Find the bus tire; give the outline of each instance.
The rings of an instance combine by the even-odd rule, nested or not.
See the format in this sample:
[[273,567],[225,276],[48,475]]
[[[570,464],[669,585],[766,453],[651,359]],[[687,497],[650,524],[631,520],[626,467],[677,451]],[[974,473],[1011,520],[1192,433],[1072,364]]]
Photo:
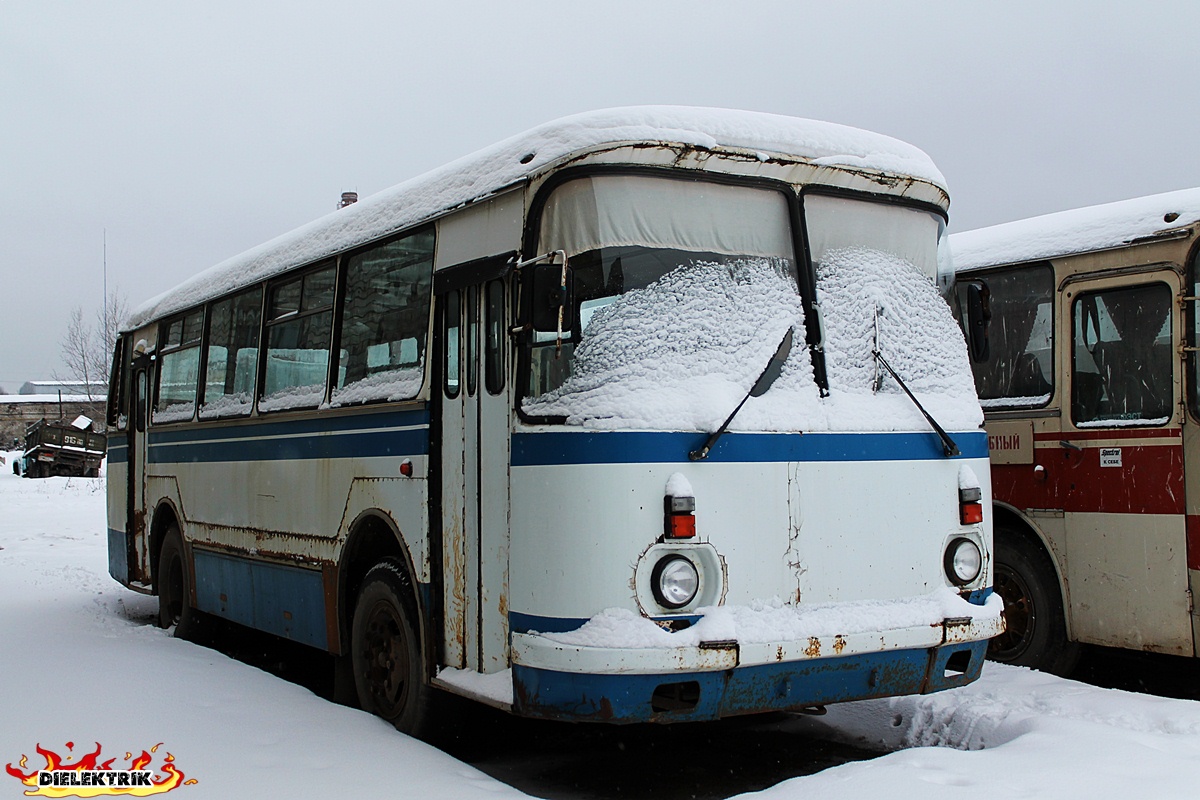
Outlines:
[[158,625],[166,630],[174,626],[174,635],[179,638],[190,638],[194,631],[197,613],[190,605],[192,579],[184,554],[182,538],[177,525],[173,523],[167,530],[160,550],[157,573],[159,606]]
[[1066,677],[1074,668],[1079,658],[1079,645],[1068,640],[1065,616],[1059,586],[1055,572],[1047,554],[1018,531],[998,525],[995,534],[995,555],[994,589],[1004,601],[1006,631],[989,642],[988,657],[994,661],[1032,668]]
[[416,631],[414,603],[410,578],[398,561],[387,560],[371,568],[364,577],[356,602],[351,630],[352,664],[355,688],[361,708],[383,718],[403,733],[420,737],[430,734],[430,710],[435,690],[426,683],[422,649]]

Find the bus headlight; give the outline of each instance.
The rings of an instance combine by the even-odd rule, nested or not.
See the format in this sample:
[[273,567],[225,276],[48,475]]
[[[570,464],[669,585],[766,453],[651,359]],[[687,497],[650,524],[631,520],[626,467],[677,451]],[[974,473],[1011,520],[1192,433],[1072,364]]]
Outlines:
[[975,542],[967,538],[960,537],[952,540],[946,550],[944,560],[945,572],[952,583],[961,586],[968,584],[978,578],[983,566],[983,559],[981,550]]
[[651,586],[656,601],[665,608],[676,609],[686,606],[694,599],[699,587],[699,576],[696,566],[685,556],[675,553],[664,557],[656,563],[651,576]]

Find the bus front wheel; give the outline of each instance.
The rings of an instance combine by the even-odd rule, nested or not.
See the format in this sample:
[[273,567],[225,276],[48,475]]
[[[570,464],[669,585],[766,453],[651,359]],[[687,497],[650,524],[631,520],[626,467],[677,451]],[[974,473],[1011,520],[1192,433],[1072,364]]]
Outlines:
[[1065,676],[1072,671],[1078,659],[1079,645],[1068,640],[1066,621],[1057,578],[1047,555],[1021,534],[998,525],[995,534],[996,547],[994,589],[1004,602],[1006,631],[989,642],[988,657],[995,661],[1034,668],[1042,671]]
[[417,637],[411,587],[411,583],[403,567],[392,561],[384,561],[367,572],[358,595],[351,628],[352,659],[355,687],[361,707],[389,722],[400,731],[415,736],[427,735],[432,688],[426,684],[420,643]]
[[157,575],[159,604],[159,627],[170,629],[174,625],[176,638],[189,638],[196,623],[196,612],[191,606],[191,577],[185,561],[181,534],[177,526],[173,524],[166,532],[159,554]]

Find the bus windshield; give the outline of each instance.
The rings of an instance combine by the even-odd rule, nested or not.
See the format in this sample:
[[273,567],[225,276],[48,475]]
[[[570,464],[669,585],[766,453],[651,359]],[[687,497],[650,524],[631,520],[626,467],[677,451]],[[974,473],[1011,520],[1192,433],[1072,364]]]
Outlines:
[[[713,431],[742,399],[790,326],[803,337],[805,314],[796,279],[807,264],[796,257],[786,195],[770,189],[636,176],[598,176],[564,183],[550,198],[542,219],[539,252],[562,249],[568,252],[578,306],[578,331],[565,332],[560,353],[556,334],[539,334],[533,344],[523,412],[591,427]],[[822,401],[807,347],[795,348],[772,391],[746,405],[732,426],[740,430],[923,429],[925,425],[892,381],[879,381],[871,351],[878,330],[880,346],[913,389],[930,396],[948,424],[976,428],[981,418],[959,331],[935,286],[941,218],[924,210],[863,200],[813,195],[804,198],[806,232],[823,318],[831,397]]]
[[[529,414],[553,416],[563,412],[593,380],[607,383],[615,366],[632,387],[641,379],[652,380],[660,389],[691,377],[727,375],[735,386],[763,363],[784,330],[803,321],[796,285],[796,264],[787,196],[774,190],[637,175],[601,175],[572,180],[555,189],[540,220],[539,252],[564,249],[569,255],[579,310],[579,331],[565,333],[561,354],[554,334],[539,334],[534,344],[524,410]],[[602,416],[625,416],[632,408],[614,395],[588,412]],[[747,316],[746,292],[770,295]],[[763,338],[763,327],[780,332]]]

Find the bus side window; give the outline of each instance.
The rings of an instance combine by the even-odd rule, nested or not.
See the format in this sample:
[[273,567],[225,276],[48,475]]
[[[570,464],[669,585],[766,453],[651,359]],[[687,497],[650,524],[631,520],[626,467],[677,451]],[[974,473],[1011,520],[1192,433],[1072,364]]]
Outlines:
[[1074,346],[1072,353],[1072,415],[1075,423],[1086,427],[1104,423],[1153,425],[1164,424],[1171,416],[1172,369],[1170,338],[1171,291],[1164,283],[1081,294],[1073,305]]
[[432,289],[432,270],[435,234],[429,229],[389,241],[353,255],[347,259],[345,295],[343,299],[332,405],[416,398],[424,383],[425,351]]
[[206,344],[206,372],[199,413],[201,419],[250,415],[252,408],[257,371],[262,290],[259,286],[251,290],[213,304],[210,311]]
[[118,337],[114,349],[110,372],[106,420],[108,426],[122,430],[127,427],[128,413],[125,402],[127,391],[125,383],[126,371],[125,345],[128,341],[128,337]]
[[259,411],[317,407],[325,398],[330,342],[332,334],[332,312],[335,274],[333,265],[276,284],[270,288],[266,326],[266,344],[263,385],[260,390]]
[[161,350],[158,361],[154,408],[151,421],[155,423],[190,421],[195,412],[199,374],[201,332],[203,325],[203,311],[197,310],[165,322],[160,329]]
[[466,387],[468,396],[474,396],[477,388],[478,378],[478,330],[479,308],[479,286],[472,285],[467,288],[466,295],[466,312],[465,345],[464,352],[466,371]]
[[136,431],[140,433],[144,433],[146,429],[147,389],[147,374],[145,369],[138,369],[135,374],[135,394],[136,396],[134,414],[134,423]]
[[460,296],[458,291],[454,290],[445,295],[443,315],[443,336],[445,352],[444,371],[444,392],[446,397],[452,399],[459,395],[460,387],[460,355],[461,319]]
[[485,385],[489,393],[498,394],[503,391],[505,384],[504,359],[505,301],[504,282],[500,280],[492,280],[485,285],[484,355],[485,363]]
[[[988,273],[985,280],[988,291],[987,346],[978,346],[971,363],[979,396],[986,408],[1027,408],[1048,405],[1053,388],[1053,271],[1048,263]],[[972,299],[970,295],[973,281],[965,280],[957,284],[958,300],[962,310],[966,310]],[[968,325],[967,314],[961,314],[960,324]]]

